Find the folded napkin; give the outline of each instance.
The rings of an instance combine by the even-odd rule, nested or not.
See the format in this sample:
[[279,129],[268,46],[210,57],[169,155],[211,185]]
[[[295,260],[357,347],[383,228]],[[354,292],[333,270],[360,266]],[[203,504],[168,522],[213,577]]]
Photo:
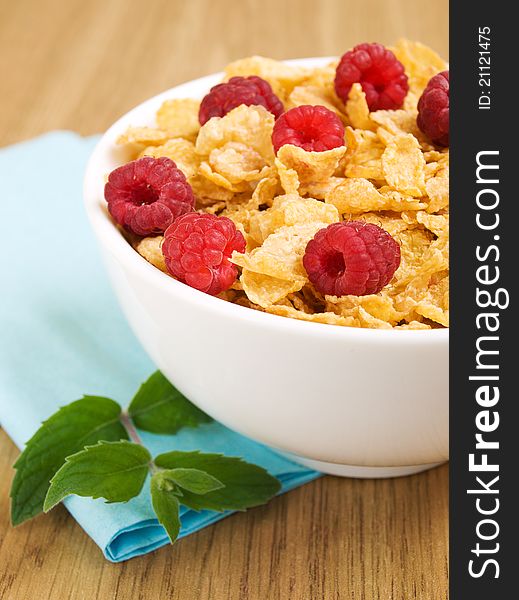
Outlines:
[[[58,408],[88,393],[108,396],[126,406],[138,386],[155,368],[136,340],[121,314],[104,273],[82,206],[82,178],[86,161],[98,137],[83,138],[70,132],[54,132],[0,151],[0,179],[2,186],[0,221],[2,228],[0,256],[1,298],[0,324],[0,423],[20,449],[44,420]],[[166,534],[153,515],[146,485],[140,496],[123,505],[73,496],[64,501],[68,510],[103,551],[107,559],[118,562],[149,552],[167,543]],[[142,433],[143,441],[153,455],[174,449],[218,452],[238,456],[262,466],[281,480],[283,493],[320,475],[293,463],[265,447],[235,433],[216,422],[194,430],[186,428],[173,437]],[[180,538],[188,535],[228,515],[209,511],[196,512],[182,507]]]

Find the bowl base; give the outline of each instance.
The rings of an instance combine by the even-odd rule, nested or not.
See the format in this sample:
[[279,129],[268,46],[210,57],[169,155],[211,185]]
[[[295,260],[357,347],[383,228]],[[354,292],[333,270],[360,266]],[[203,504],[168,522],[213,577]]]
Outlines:
[[428,470],[445,463],[442,462],[405,466],[377,467],[348,465],[326,462],[302,457],[288,453],[281,453],[291,460],[306,467],[326,474],[344,477],[365,479],[392,478],[412,475],[424,471]]

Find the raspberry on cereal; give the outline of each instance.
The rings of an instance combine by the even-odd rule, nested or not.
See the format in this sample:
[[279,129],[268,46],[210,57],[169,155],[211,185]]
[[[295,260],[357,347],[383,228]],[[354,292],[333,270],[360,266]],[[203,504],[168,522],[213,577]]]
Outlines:
[[231,220],[225,217],[218,217],[211,214],[191,213],[182,216],[169,226],[164,235],[162,250],[168,270],[171,274],[184,283],[201,291],[214,295],[226,290],[233,284],[237,277],[238,271],[235,265],[228,261],[234,251],[244,252],[246,244],[242,234]]
[[404,71],[404,67],[392,51],[377,43],[364,43],[358,45],[343,55],[336,70],[335,85],[336,93],[345,103],[348,99],[348,95],[353,84],[360,83],[366,96],[366,100],[370,111],[382,110],[392,110],[401,108],[408,91],[408,79]]
[[443,71],[430,79],[418,102],[418,109],[417,124],[421,131],[431,139],[436,144],[445,147],[449,145],[449,71]]
[[330,150],[337,147],[344,146],[344,125],[336,114],[324,106],[302,105],[289,110],[279,117],[275,123],[272,135],[272,141],[275,153],[284,145],[289,144],[301,147],[305,150],[319,152]]
[[318,231],[314,238],[308,243],[303,260],[303,264],[312,283],[319,293],[336,296],[353,295],[360,296],[378,293],[392,278],[400,263],[400,247],[389,233],[376,225],[359,221],[352,221],[332,224]]
[[274,93],[269,83],[258,76],[252,76],[246,77],[236,76],[229,79],[229,81],[212,87],[210,91],[202,100],[199,111],[199,121],[202,126],[213,116],[221,117],[240,105],[262,105],[277,118],[283,113],[284,109],[283,105],[279,99]]
[[163,233],[174,220],[181,215],[194,210],[194,198],[192,190],[184,175],[169,158],[163,157],[158,158],[144,157],[117,168],[110,173],[104,191],[109,211],[116,222],[130,232],[143,237]]

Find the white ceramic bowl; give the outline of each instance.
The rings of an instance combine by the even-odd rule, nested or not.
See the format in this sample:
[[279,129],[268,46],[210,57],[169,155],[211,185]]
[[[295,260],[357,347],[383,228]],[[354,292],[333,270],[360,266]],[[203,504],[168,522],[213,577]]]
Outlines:
[[[130,125],[154,125],[154,113],[165,99],[179,97],[201,97],[222,78],[219,73],[175,87],[139,105],[116,122],[98,142],[87,168],[84,185],[86,208],[116,294],[133,331],[157,366],[197,406],[228,427],[291,456],[294,460],[327,473],[361,477],[386,477],[404,475],[424,470],[448,459],[448,330],[412,331],[370,330],[304,322],[258,312],[206,295],[170,278],[140,257],[114,226],[107,213],[103,193],[105,175],[126,160],[125,151],[114,144],[117,137]],[[291,61],[308,67],[329,63],[329,57]]]

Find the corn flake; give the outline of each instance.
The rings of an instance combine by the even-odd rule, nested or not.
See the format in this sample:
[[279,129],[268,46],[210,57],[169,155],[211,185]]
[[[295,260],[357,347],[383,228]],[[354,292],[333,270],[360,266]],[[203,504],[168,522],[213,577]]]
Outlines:
[[304,281],[300,279],[289,280],[276,278],[262,273],[257,273],[244,268],[240,277],[240,281],[249,300],[263,308],[268,308],[277,302],[281,301],[291,293],[299,290],[304,286]]
[[431,325],[415,320],[394,327],[394,329],[407,330],[428,330],[432,329]]
[[200,126],[198,115],[200,102],[192,99],[172,99],[164,102],[157,112],[156,118],[158,127],[162,130],[167,131],[170,137],[181,137],[194,140],[198,133]]
[[227,142],[238,142],[253,149],[269,164],[273,163],[274,157],[271,140],[274,121],[274,116],[262,106],[250,106],[240,105],[222,117],[212,117],[201,127],[196,142],[196,149],[199,154],[209,156],[214,149],[222,148]]
[[215,185],[234,193],[239,193],[244,192],[250,189],[250,185],[245,181],[241,181],[237,183],[234,183],[225,176],[213,170],[212,166],[207,162],[203,161],[200,165],[199,174],[204,177]]
[[385,147],[380,140],[375,132],[364,130],[355,130],[348,126],[345,131],[346,144],[347,148],[341,163],[345,177],[353,177],[384,181],[384,177],[381,160]]
[[381,293],[380,295],[353,296],[333,297],[335,296],[326,296],[327,308],[343,316],[352,317],[358,319],[362,323],[371,322],[370,326],[378,328],[389,328],[395,325],[403,318],[403,314],[395,309],[393,300],[388,296]]
[[262,206],[271,206],[276,195],[276,192],[280,191],[280,183],[278,177],[268,175],[270,176],[264,178],[259,181],[253,193],[251,201],[255,209],[257,210]]
[[270,170],[265,161],[260,154],[250,147],[238,142],[228,142],[220,148],[216,148],[210,153],[208,162],[213,170],[221,175],[233,184],[238,184],[242,182],[259,181],[269,174]]
[[[279,171],[284,169],[296,172],[299,183],[312,183],[324,181],[333,176],[346,150],[344,146],[321,152],[307,151],[302,148],[290,144],[286,144],[279,149],[277,153],[276,165]],[[284,174],[280,173],[281,179]],[[291,189],[290,192],[296,190]]]
[[411,228],[401,217],[399,213],[383,212],[368,212],[355,217],[358,220],[377,225],[389,233],[401,244],[402,241],[398,235]]
[[[234,192],[217,184],[202,174],[198,173],[188,179],[189,182],[197,199],[197,209],[204,209],[218,202],[226,202],[231,200],[234,196]],[[210,169],[208,170],[212,173]]]
[[404,110],[378,110],[370,114],[370,118],[372,122],[384,128],[390,133],[395,135],[408,133],[419,139],[422,135],[416,123],[417,113]]
[[310,314],[292,307],[283,305],[266,306],[266,312],[280,316],[289,317],[310,322],[351,327],[360,327],[361,325],[359,320],[350,316],[346,317],[338,315],[332,312],[326,312]]
[[336,69],[340,61],[336,60],[324,66],[311,69],[310,74],[304,79],[303,84],[306,86],[312,86],[326,90],[335,100],[333,101],[338,105],[342,104],[335,93],[335,89],[334,82],[336,74]]
[[404,39],[400,39],[397,43],[393,51],[398,60],[404,65],[405,71],[408,76],[410,93],[419,97],[431,78],[438,73],[447,69],[447,64],[438,54],[428,47],[418,42],[414,42]]
[[281,160],[276,157],[275,162],[275,166],[277,170],[277,174],[279,178],[281,185],[286,194],[297,194],[300,186],[300,183],[297,171],[295,169],[287,167]]
[[128,144],[137,144],[147,146],[159,146],[165,143],[171,136],[164,130],[148,127],[129,127],[124,134],[120,135],[116,142],[121,145]]
[[340,221],[339,214],[335,206],[329,205],[311,198],[303,198],[296,194],[290,194],[276,197],[268,210],[255,213],[250,219],[250,234],[260,245],[269,236],[283,226],[290,226],[299,224],[319,222],[329,224]]
[[290,226],[283,226],[267,237],[261,246],[248,254],[243,254],[234,252],[231,259],[233,263],[251,271],[290,281],[301,281],[303,285],[308,279],[302,263],[302,259],[308,242],[313,238],[317,231],[327,226],[328,223],[314,222],[312,223],[300,223]]
[[384,195],[367,179],[359,178],[347,178],[332,189],[325,197],[325,201],[335,206],[341,214],[346,215],[360,214],[370,211],[383,211],[388,210],[392,211],[413,210],[418,210],[427,206],[419,202],[414,197],[389,192]]
[[400,192],[419,197],[423,195],[425,186],[425,160],[419,146],[417,139],[410,134],[395,135],[391,143],[386,146],[381,159],[384,176],[389,186]]
[[198,171],[200,164],[200,158],[195,149],[193,142],[182,138],[176,138],[167,141],[165,144],[158,146],[149,146],[140,153],[139,157],[146,156],[157,157],[165,157],[169,158],[175,162],[177,166],[184,174],[188,178],[193,177]]
[[445,209],[449,206],[449,168],[444,168],[433,177],[427,180],[425,187],[426,194],[429,198],[429,204],[426,211],[433,213]]
[[138,253],[153,265],[162,271],[168,273],[164,257],[161,250],[161,245],[163,240],[163,236],[157,236],[155,237],[147,237],[140,240],[134,246]]
[[227,80],[235,76],[248,76],[255,75],[264,79],[269,82],[275,92],[282,101],[286,101],[293,88],[300,84],[311,75],[311,70],[303,67],[295,66],[276,60],[259,56],[254,56],[238,60],[228,65],[225,70],[225,79]]
[[295,87],[288,98],[287,105],[288,109],[299,106],[306,105],[318,105],[323,106],[336,114],[344,121],[346,120],[346,116],[336,102],[336,99],[332,92],[322,87],[307,85]]
[[344,181],[345,177],[340,177],[332,176],[326,180],[318,182],[309,182],[301,185],[299,191],[302,196],[305,196],[324,200],[327,195],[331,193],[334,188]]
[[366,99],[366,96],[360,83],[354,83],[349,92],[346,104],[346,113],[352,126],[357,129],[369,130],[373,128],[373,123],[370,118],[370,113]]

